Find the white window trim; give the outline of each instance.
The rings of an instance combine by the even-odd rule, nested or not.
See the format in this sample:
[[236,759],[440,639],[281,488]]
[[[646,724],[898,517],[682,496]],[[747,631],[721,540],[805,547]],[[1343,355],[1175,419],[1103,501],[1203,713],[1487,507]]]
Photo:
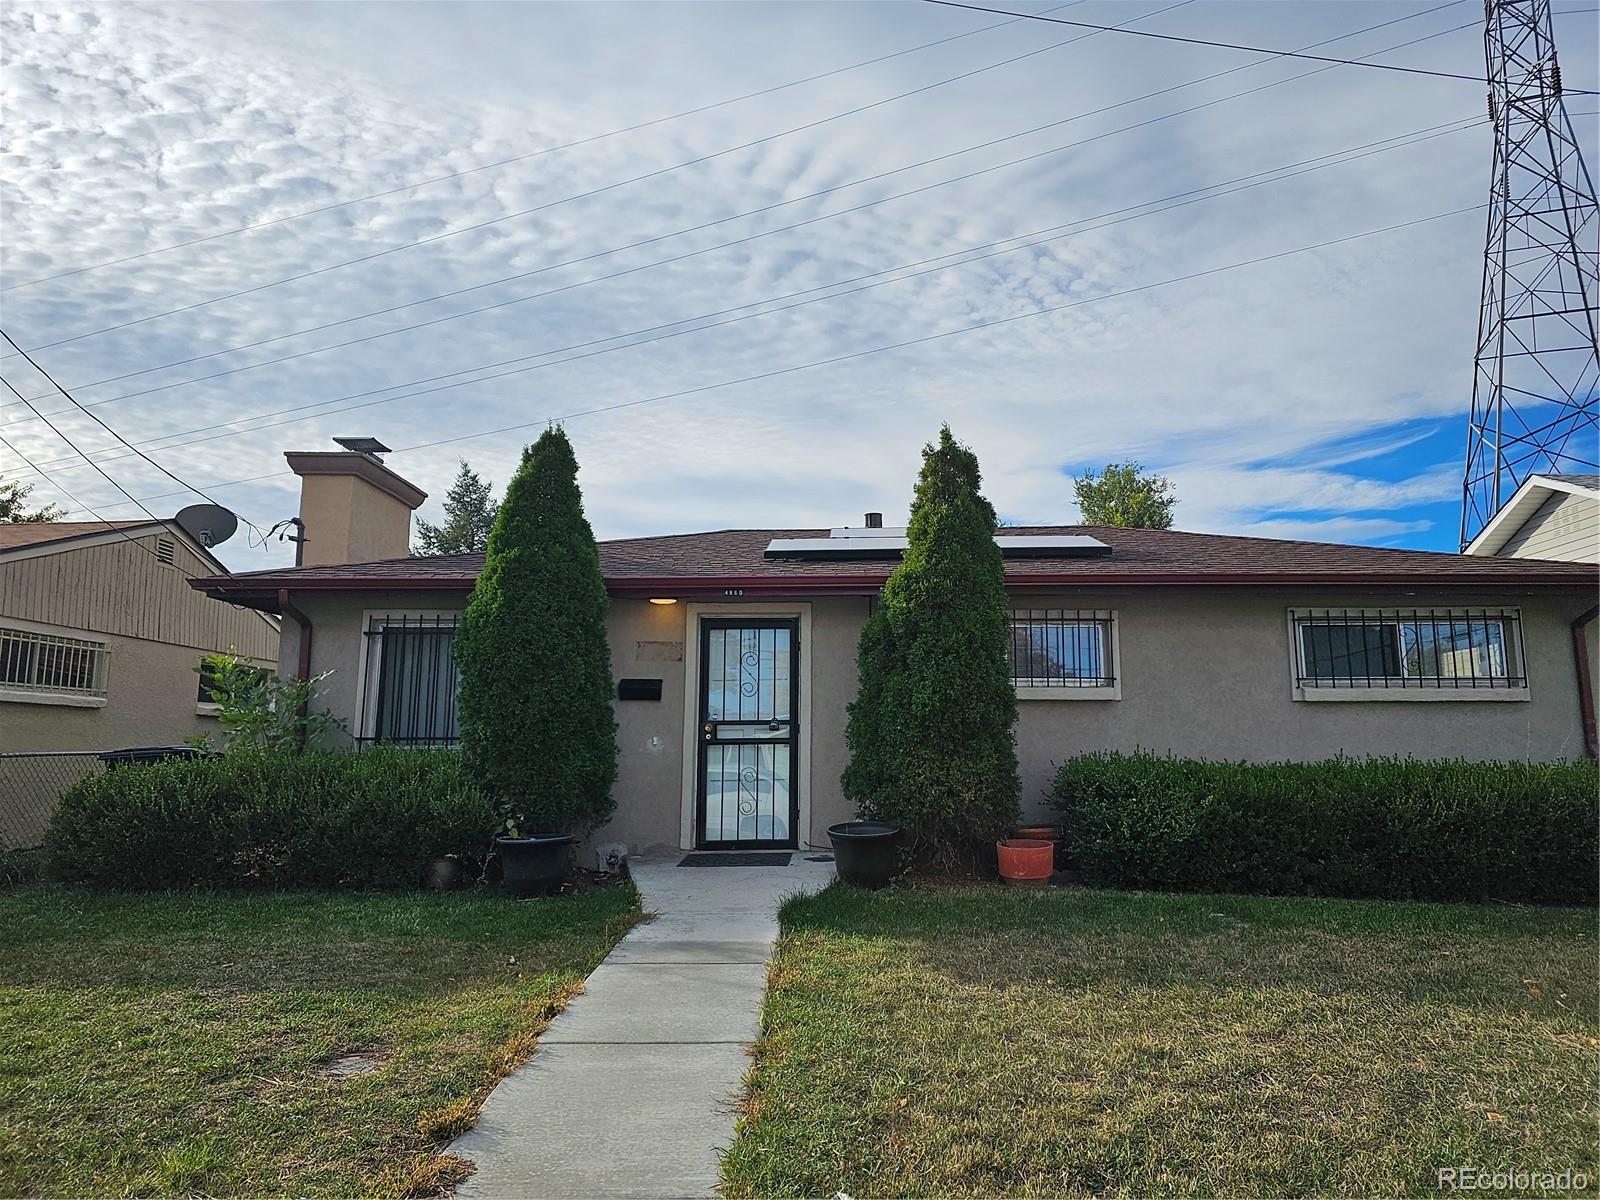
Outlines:
[[726,603],[708,602],[684,604],[684,657],[685,696],[680,823],[680,849],[693,851],[697,845],[695,827],[699,753],[698,690],[699,686],[700,618],[764,618],[783,617],[797,619],[799,630],[799,711],[800,729],[797,750],[798,767],[796,845],[800,851],[818,848],[811,835],[812,715],[812,612],[810,603]]
[[1114,609],[1070,609],[1026,608],[1013,605],[1008,608],[1008,630],[1012,613],[1022,613],[1057,611],[1093,614],[1093,620],[1109,620],[1110,661],[1113,684],[1109,686],[1080,687],[1059,685],[1041,686],[1029,686],[1013,681],[1017,701],[1118,701],[1122,700],[1121,635],[1118,612]]
[[458,623],[465,609],[434,610],[388,609],[362,610],[359,632],[361,640],[354,700],[357,706],[357,732],[353,736],[359,739],[370,739],[376,736],[375,731],[377,715],[375,703],[369,703],[368,684],[368,663],[370,659],[368,634],[373,618],[420,619],[454,618]]
[[1446,683],[1436,686],[1420,680],[1412,684],[1388,687],[1328,686],[1302,686],[1302,648],[1300,633],[1300,619],[1346,613],[1357,618],[1378,618],[1395,610],[1376,607],[1326,608],[1292,608],[1287,611],[1289,653],[1288,660],[1291,696],[1294,701],[1344,703],[1517,703],[1531,701],[1531,679],[1527,679],[1527,660],[1522,635],[1522,612],[1517,606],[1452,604],[1438,607],[1441,612],[1469,611],[1475,608],[1496,609],[1514,618],[1518,642],[1517,649],[1526,682],[1519,686],[1477,687]]
[[87,708],[102,708],[107,707],[111,644],[103,638],[92,636],[83,631],[6,617],[0,620],[0,627],[26,634],[63,638],[92,645],[95,649],[95,687],[91,690],[52,691],[38,690],[0,683],[0,703]]

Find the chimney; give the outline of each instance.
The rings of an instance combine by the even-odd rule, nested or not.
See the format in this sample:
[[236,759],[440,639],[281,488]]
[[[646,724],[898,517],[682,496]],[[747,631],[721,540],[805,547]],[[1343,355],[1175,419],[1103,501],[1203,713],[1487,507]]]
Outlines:
[[410,553],[411,513],[428,498],[424,492],[386,466],[377,455],[387,449],[373,439],[335,439],[356,448],[332,452],[287,452],[285,457],[291,470],[301,478],[300,533],[304,540],[300,562],[304,565],[337,565],[403,557]]
[[867,512],[864,516],[865,527],[871,529],[881,529],[883,526],[883,516],[881,512]]

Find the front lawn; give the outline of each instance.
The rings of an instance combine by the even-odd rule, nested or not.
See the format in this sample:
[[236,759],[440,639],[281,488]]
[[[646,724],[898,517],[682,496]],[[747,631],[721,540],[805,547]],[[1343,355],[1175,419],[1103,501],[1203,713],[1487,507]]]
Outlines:
[[[524,1057],[549,1017],[636,918],[637,897],[630,887],[520,903],[486,895],[113,895],[44,887],[0,894],[0,1195],[294,1194],[315,1195],[400,1194],[450,1181],[450,1165],[437,1150],[472,1117],[492,1082]],[[338,1059],[342,1068],[376,1067],[340,1077],[327,1070]]]
[[741,1132],[723,1164],[729,1196],[1153,1195],[1411,1195],[1437,1192],[1437,1167],[1587,1171],[1595,1195],[1598,1018],[1594,911],[1093,892],[1010,893],[991,886],[862,893],[840,888],[784,906],[782,938]]

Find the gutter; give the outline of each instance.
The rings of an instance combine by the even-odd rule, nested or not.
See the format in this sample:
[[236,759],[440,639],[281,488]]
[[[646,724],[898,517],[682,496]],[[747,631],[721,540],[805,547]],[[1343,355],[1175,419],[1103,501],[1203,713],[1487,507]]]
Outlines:
[[[277,611],[293,619],[299,627],[298,652],[296,678],[302,681],[309,679],[311,667],[313,627],[309,619],[291,602],[289,590],[285,588],[277,591]],[[305,750],[305,732],[303,723],[299,730],[297,741],[299,750]],[[307,715],[308,705],[307,700],[300,705],[297,714],[302,720]]]
[[1600,606],[1593,606],[1576,618],[1571,624],[1578,684],[1579,702],[1584,733],[1586,754],[1591,758],[1600,757],[1600,733],[1597,729],[1594,686],[1590,668],[1587,640],[1584,627],[1600,615]]
[[[1007,589],[1020,592],[1121,588],[1237,588],[1292,587],[1437,591],[1494,588],[1505,589],[1536,588],[1587,589],[1592,586],[1588,575],[1565,571],[1485,572],[1445,577],[1433,572],[1363,572],[1341,573],[1298,572],[1026,573],[1006,578]],[[874,596],[882,589],[887,574],[818,574],[802,576],[612,576],[605,581],[608,594],[622,598],[666,596],[695,600],[764,597],[790,598],[821,595]],[[255,577],[221,576],[191,581],[191,585],[215,598],[273,611],[273,598],[282,597],[289,584],[297,591],[471,591],[475,580],[463,577],[411,576],[305,578],[287,574]]]

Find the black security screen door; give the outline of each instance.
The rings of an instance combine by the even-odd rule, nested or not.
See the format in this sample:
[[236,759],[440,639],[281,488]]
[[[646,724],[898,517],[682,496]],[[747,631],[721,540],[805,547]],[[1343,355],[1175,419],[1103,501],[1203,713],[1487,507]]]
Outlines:
[[794,620],[702,619],[700,637],[699,765],[697,791],[696,844],[703,848],[797,847],[798,794],[796,790],[797,748],[798,628]]

